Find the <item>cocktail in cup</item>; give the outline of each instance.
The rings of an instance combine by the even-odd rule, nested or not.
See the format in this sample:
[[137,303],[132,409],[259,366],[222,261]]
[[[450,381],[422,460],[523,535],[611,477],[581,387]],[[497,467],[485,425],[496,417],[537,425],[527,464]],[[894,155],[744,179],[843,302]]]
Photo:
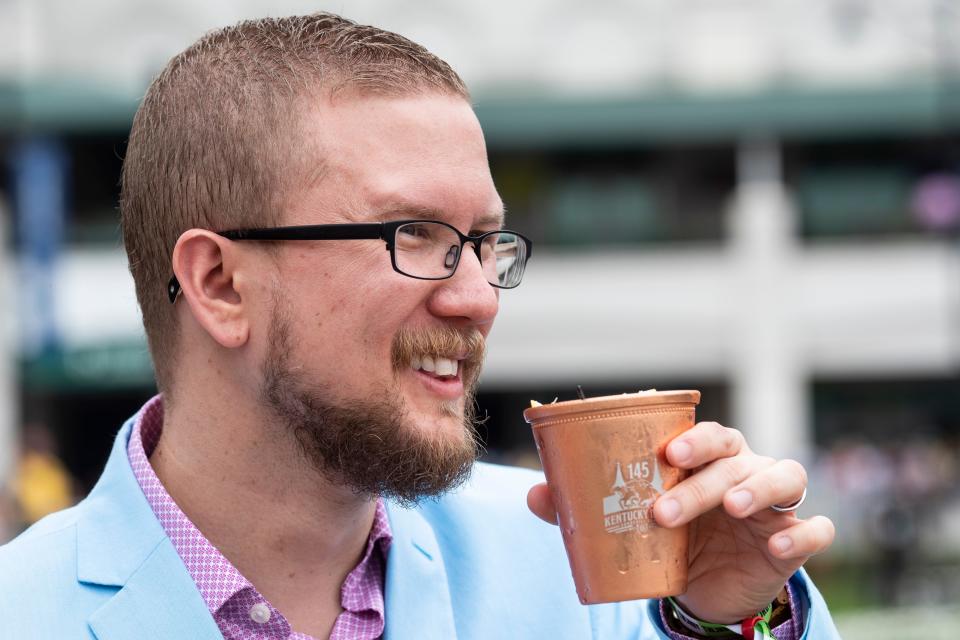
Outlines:
[[652,506],[657,497],[687,477],[688,473],[667,463],[664,449],[671,440],[694,425],[695,407],[700,401],[700,391],[652,391],[583,399],[534,406],[524,411],[525,420],[530,423],[553,500],[557,508],[559,523],[580,601],[585,605],[682,594],[687,586],[688,526],[664,529],[654,522]]

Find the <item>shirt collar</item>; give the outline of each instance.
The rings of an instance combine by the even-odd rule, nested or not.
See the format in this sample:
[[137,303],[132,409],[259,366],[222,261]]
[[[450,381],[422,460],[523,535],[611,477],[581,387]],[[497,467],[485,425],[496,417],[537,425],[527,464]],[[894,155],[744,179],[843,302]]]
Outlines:
[[[245,590],[257,590],[204,536],[183,512],[163,486],[148,459],[159,441],[163,427],[163,404],[161,395],[155,395],[143,408],[137,417],[129,440],[127,452],[133,472],[150,506],[190,574],[210,612],[216,616],[230,600]],[[348,575],[341,589],[342,606],[347,611],[357,612],[372,610],[384,617],[383,586],[383,569],[392,539],[392,534],[383,499],[377,499],[374,520],[361,561]]]

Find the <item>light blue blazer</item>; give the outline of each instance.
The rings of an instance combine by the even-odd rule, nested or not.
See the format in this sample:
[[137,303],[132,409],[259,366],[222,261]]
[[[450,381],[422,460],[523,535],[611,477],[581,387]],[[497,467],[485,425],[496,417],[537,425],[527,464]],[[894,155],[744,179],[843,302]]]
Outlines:
[[[645,601],[584,607],[578,603],[559,532],[530,514],[525,505],[526,490],[542,477],[530,471],[478,464],[469,485],[437,501],[428,501],[413,510],[388,505],[388,515],[394,539],[389,553],[386,574],[386,640],[643,639],[665,638],[654,603]],[[146,501],[129,465],[126,449],[133,419],[121,429],[101,479],[88,497],[75,507],[46,517],[0,551],[0,640],[210,640],[223,638],[184,565]],[[808,639],[839,638],[820,595],[801,571],[791,580],[803,600]]]

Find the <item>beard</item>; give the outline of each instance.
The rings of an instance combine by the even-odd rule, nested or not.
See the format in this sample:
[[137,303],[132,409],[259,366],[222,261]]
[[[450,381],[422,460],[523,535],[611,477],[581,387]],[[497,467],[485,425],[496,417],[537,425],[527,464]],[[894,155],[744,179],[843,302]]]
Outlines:
[[[484,339],[477,330],[461,331],[449,327],[399,331],[392,344],[393,384],[379,389],[368,398],[338,400],[332,390],[310,382],[300,368],[293,365],[290,323],[279,299],[275,307],[267,355],[262,367],[262,401],[280,421],[310,465],[332,482],[351,488],[356,494],[389,498],[409,507],[425,497],[437,497],[461,485],[468,479],[474,463],[482,450],[476,427],[474,398],[483,356]],[[410,425],[397,376],[409,366],[413,354],[459,354],[463,356],[460,369],[464,387],[464,404],[461,410],[456,402],[437,402],[438,422],[441,415],[461,417],[461,427],[453,430],[441,425]]]

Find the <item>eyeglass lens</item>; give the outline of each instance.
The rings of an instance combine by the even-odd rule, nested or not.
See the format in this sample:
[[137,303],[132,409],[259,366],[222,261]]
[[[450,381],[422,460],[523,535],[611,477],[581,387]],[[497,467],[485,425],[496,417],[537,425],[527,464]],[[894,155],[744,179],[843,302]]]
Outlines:
[[[418,222],[402,225],[397,229],[394,242],[394,252],[396,265],[399,270],[408,275],[421,278],[445,278],[451,276],[456,267],[461,249],[461,239],[453,229],[443,224],[434,222]],[[484,237],[480,251],[482,268],[489,283],[508,288],[518,285],[522,277],[526,259],[526,244],[516,234],[509,232],[497,232]]]

